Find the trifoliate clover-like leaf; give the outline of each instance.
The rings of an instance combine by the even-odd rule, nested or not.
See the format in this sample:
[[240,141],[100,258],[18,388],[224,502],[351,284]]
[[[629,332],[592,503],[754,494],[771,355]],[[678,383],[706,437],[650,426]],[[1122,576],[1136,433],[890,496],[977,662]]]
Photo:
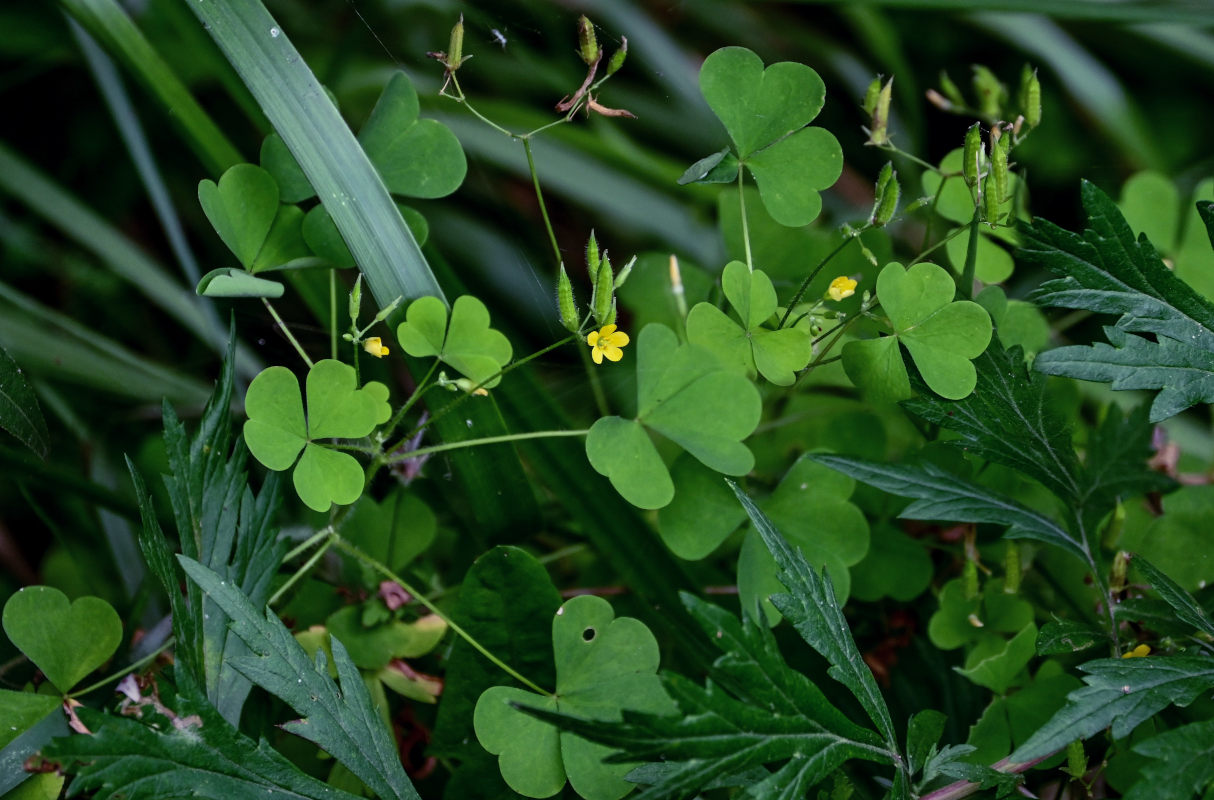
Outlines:
[[849,377],[878,399],[899,400],[911,397],[909,379],[898,347],[899,343],[906,348],[928,387],[947,399],[960,399],[970,395],[976,383],[976,371],[972,361],[986,349],[992,334],[991,318],[982,307],[971,301],[953,301],[956,285],[946,271],[933,264],[922,262],[907,270],[897,263],[888,264],[877,277],[877,295],[893,329],[893,336],[850,342],[843,347],[843,363]]
[[[754,52],[742,47],[726,47],[707,57],[700,71],[701,92],[735,144],[737,161],[747,168],[756,180],[764,204],[773,219],[791,228],[806,225],[817,217],[821,208],[820,191],[832,186],[842,172],[842,153],[836,138],[824,129],[804,127],[816,117],[825,102],[825,86],[816,72],[807,66],[791,62],[779,62],[764,69],[762,61]],[[719,180],[720,171],[713,172],[726,158],[708,159],[684,176],[690,182],[697,180]]]
[[309,253],[302,237],[301,227],[304,214],[297,206],[280,205],[279,188],[273,176],[263,168],[250,164],[239,164],[227,169],[218,182],[203,180],[198,185],[198,197],[205,214],[220,237],[247,271],[255,273],[265,269],[280,267],[296,259],[307,257]]
[[478,298],[466,295],[458,298],[451,309],[449,325],[447,306],[437,297],[422,297],[410,304],[404,321],[397,327],[397,338],[406,353],[415,357],[435,356],[476,383],[484,383],[485,388],[492,388],[500,382],[500,377],[494,377],[511,359],[512,349],[509,341],[503,333],[491,328],[488,310]]
[[796,381],[796,372],[807,365],[812,355],[811,340],[805,331],[792,328],[772,330],[762,326],[771,319],[777,308],[777,295],[770,279],[762,270],[751,271],[741,261],[733,261],[726,266],[722,276],[722,286],[726,297],[741,321],[740,325],[711,303],[701,303],[692,308],[687,318],[687,334],[690,342],[712,350],[724,361],[736,363],[752,376],[757,372],[776,385],[789,386]]
[[248,418],[243,427],[245,440],[253,456],[270,470],[283,471],[295,464],[293,483],[301,499],[308,507],[318,511],[327,511],[333,503],[344,505],[352,503],[361,495],[364,480],[362,467],[351,455],[319,445],[316,440],[330,438],[362,438],[390,417],[387,386],[372,381],[359,389],[353,368],[341,362],[327,359],[316,363],[307,376],[308,413],[305,419],[303,401],[296,377],[285,367],[271,367],[259,374],[250,384],[245,401]]
[[761,413],[761,397],[752,383],[736,371],[722,366],[714,352],[692,344],[680,344],[674,332],[659,323],[644,327],[637,339],[637,417],[632,421],[613,416],[601,418],[591,427],[586,440],[587,457],[595,470],[609,479],[618,492],[637,507],[654,509],[663,507],[672,500],[675,491],[667,469],[645,429],[663,434],[713,470],[729,475],[745,475],[754,465],[753,455],[742,442],[757,426]]
[[514,704],[573,714],[585,718],[619,722],[622,709],[662,714],[675,711],[656,673],[660,657],[655,637],[641,621],[626,617],[616,618],[608,601],[590,595],[572,598],[557,610],[552,627],[557,691],[547,698],[522,689],[500,686],[485,691],[477,702],[474,718],[475,734],[486,750],[498,756],[502,776],[512,789],[528,797],[544,798],[559,792],[567,780],[586,800],[618,800],[635,786],[623,778],[635,765],[602,763],[613,749],[595,744],[519,711]]

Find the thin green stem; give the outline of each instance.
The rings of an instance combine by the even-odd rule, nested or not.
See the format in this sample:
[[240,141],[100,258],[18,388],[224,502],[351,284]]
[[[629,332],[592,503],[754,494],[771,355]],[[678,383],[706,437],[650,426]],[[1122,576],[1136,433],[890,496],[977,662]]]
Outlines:
[[880,149],[902,157],[930,171],[946,176],[951,173],[946,173],[937,166],[930,163],[912,154],[902,150],[891,142],[881,146]]
[[278,314],[267,299],[261,298],[263,304],[285,336],[310,369],[313,365],[312,361],[289,329],[286,324]]
[[383,430],[382,436],[385,440],[397,427],[411,408],[418,402],[429,387],[429,383],[440,362],[436,359],[432,364],[420,383],[397,411]]
[[562,262],[559,246],[545,204],[534,160],[530,138],[526,137],[522,139],[539,209],[553,250],[556,265],[559,267]]
[[65,699],[83,696],[113,681],[117,680],[130,673],[140,670],[172,646],[175,640],[171,636],[159,648],[123,669],[87,686],[64,695]]
[[582,348],[578,348],[587,374],[596,408],[600,416],[608,416],[610,412],[605,392],[602,386],[596,367],[593,363],[589,351]]
[[556,430],[527,432],[501,435],[441,444],[419,449],[384,459],[384,463],[392,464],[435,453],[470,447],[530,439],[585,436],[590,429],[581,430]]
[[[337,278],[335,269],[329,269],[330,340],[331,350],[331,358],[336,360],[338,356],[337,306]],[[355,361],[356,377],[358,368],[357,353],[357,346],[355,352]]]
[[980,208],[976,205],[973,218],[969,226],[969,235],[968,250],[965,263],[960,280],[959,293],[964,300],[972,299],[974,278],[975,278],[979,228],[981,216]]
[[741,221],[746,263],[749,271],[753,272],[753,261],[751,244],[747,216],[743,181],[744,175],[744,171],[739,165],[738,178],[738,186]]
[[553,697],[552,693],[545,690],[515,670],[487,649],[424,595],[383,564],[347,541],[338,534],[333,534],[333,541],[337,548],[349,554],[388,579],[396,583],[430,611],[441,619],[459,636],[490,661],[516,680],[532,690],[547,697]]
[[331,533],[331,526],[326,526],[302,542],[286,554],[282,559],[282,563],[286,563],[301,555],[305,552],[310,549]]
[[458,79],[453,71],[450,74],[451,82],[456,92],[454,95],[444,93],[444,95],[462,104],[475,116],[484,123],[493,129],[511,138],[517,139],[521,136],[499,125],[483,115],[471,105],[459,84]]
[[295,572],[287,581],[274,592],[267,602],[268,605],[273,606],[307,575],[333,545],[335,540],[338,536],[331,525],[320,531],[327,534],[325,541],[316,550]]
[[961,226],[949,232],[950,233],[938,242],[924,250],[912,260],[905,265],[907,269],[922,261],[932,253],[962,233],[968,231],[968,226]]
[[788,305],[776,329],[783,328],[807,289],[812,282],[826,265],[852,241],[858,239],[860,234],[869,226],[865,226],[849,235],[826,256],[809,274],[802,282]]

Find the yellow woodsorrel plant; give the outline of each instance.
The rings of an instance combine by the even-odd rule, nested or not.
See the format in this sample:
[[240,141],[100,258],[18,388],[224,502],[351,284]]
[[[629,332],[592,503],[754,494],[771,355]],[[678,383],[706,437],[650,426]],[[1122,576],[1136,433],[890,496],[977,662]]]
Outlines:
[[[667,81],[655,41],[629,2],[566,20],[560,68],[531,77],[565,92],[551,113],[511,106],[481,87],[521,74],[520,39],[555,39],[548,26],[511,30],[471,5],[429,55],[431,72],[379,71],[357,88],[318,82],[319,61],[258,2],[208,0],[184,4],[235,74],[224,75],[264,131],[247,163],[114,2],[65,0],[64,9],[176,110],[209,175],[196,185],[200,211],[230,255],[190,277],[205,313],[151,280],[151,294],[227,348],[220,376],[196,423],[177,416],[206,393],[189,383],[164,404],[164,489],[131,459],[139,526],[128,555],[147,574],[125,623],[109,600],[30,585],[4,603],[2,628],[20,655],[0,666],[0,795],[96,797],[627,797],[949,798],[1018,792],[1177,799],[1210,792],[1212,662],[1208,483],[1154,424],[1214,400],[1214,309],[1199,279],[1214,210],[1203,182],[1193,214],[1181,220],[1177,187],[1152,172],[1128,185],[1119,203],[1089,183],[1080,189],[1087,219],[1076,232],[1030,216],[1026,164],[1045,125],[1038,73],[1026,66],[1013,89],[979,66],[967,95],[944,74],[929,103],[965,119],[934,164],[901,147],[920,108],[881,75],[863,93],[861,134],[814,68],[729,45],[705,55],[690,91],[703,126],[681,119],[668,132],[709,153],[684,171],[637,148],[627,127],[675,102],[625,83],[637,61]],[[486,200],[535,224],[541,301],[525,303],[476,217]],[[36,453],[51,439],[30,381],[0,349],[0,424]],[[1075,379],[1156,395],[1136,410],[1103,404],[1085,420]],[[265,324],[287,343],[266,367],[237,352]],[[598,146],[607,180],[592,184],[568,148]],[[486,163],[516,170],[509,194],[483,191]],[[628,182],[645,169],[663,174],[665,196]],[[233,312],[228,336],[215,336],[216,302]],[[1054,273],[1026,296],[1010,278]],[[1041,307],[1072,310],[1051,324]]]

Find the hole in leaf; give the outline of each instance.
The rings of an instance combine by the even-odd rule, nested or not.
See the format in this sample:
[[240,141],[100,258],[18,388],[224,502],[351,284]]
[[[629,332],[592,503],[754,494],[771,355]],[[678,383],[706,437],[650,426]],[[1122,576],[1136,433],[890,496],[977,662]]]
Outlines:
[[584,630],[582,636],[583,640],[587,642],[593,641],[596,635],[596,631],[593,627],[589,627]]

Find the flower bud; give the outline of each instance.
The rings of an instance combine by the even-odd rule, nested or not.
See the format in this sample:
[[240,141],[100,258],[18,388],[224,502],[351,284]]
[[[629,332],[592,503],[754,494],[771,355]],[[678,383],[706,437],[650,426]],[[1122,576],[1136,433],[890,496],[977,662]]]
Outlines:
[[887,162],[880,172],[876,186],[874,206],[870,220],[872,224],[879,227],[887,224],[895,214],[900,194],[900,187],[891,163]]
[[357,277],[354,285],[350,292],[348,304],[348,312],[352,324],[356,324],[361,308],[361,272]]
[[961,91],[951,79],[947,72],[942,70],[940,74],[940,91],[949,102],[954,106],[961,107],[965,107],[966,103]]
[[991,162],[991,173],[994,178],[999,202],[1005,202],[1008,198],[1010,185],[1008,159],[1012,136],[999,136],[1000,127],[994,126],[991,132],[990,154]]
[[1040,123],[1042,115],[1040,85],[1036,71],[1025,65],[1022,74],[1019,95],[1019,104],[1025,123],[1030,131]]
[[576,305],[571,282],[562,262],[559,274],[557,288],[557,298],[560,321],[567,330],[575,333],[579,328],[579,322],[577,314]]
[[601,57],[601,50],[598,44],[593,24],[586,15],[579,16],[578,26],[579,53],[583,61],[589,66],[595,64]]
[[628,50],[628,42],[627,37],[621,35],[621,46],[614,52],[609,60],[606,70],[606,76],[611,76],[621,68],[625,61]]
[[976,122],[967,130],[963,153],[962,171],[965,182],[971,187],[977,186],[978,180],[983,147],[981,136],[980,123]]
[[623,286],[630,274],[637,259],[635,255],[619,272],[614,279],[613,287],[616,291]]
[[993,226],[998,222],[1000,215],[1000,203],[996,176],[992,172],[986,176],[983,182],[982,191],[983,217],[986,222]]
[[610,324],[608,319],[612,312],[613,304],[613,293],[614,278],[609,259],[604,257],[597,273],[592,300],[593,312],[596,320],[600,326]]
[[600,262],[600,256],[599,247],[593,230],[592,230],[586,246],[586,261],[589,278],[592,286],[596,285]]

